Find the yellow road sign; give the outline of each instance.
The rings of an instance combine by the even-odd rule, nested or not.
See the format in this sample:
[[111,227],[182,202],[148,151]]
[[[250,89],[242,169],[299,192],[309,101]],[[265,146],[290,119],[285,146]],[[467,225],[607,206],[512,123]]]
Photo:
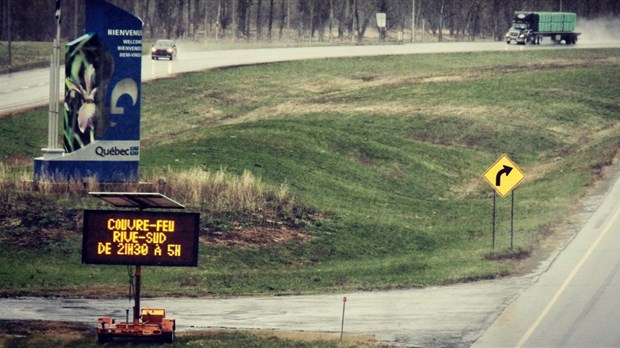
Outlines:
[[506,155],[502,155],[483,175],[489,184],[503,197],[509,194],[525,177],[525,176],[511,159]]

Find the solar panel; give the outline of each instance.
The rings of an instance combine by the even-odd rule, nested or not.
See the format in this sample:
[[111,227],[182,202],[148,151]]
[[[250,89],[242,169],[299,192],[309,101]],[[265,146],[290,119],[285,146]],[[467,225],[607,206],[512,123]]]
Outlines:
[[146,209],[150,208],[171,209],[184,209],[185,206],[160,193],[154,192],[89,192],[89,195],[99,198],[116,207],[133,208]]

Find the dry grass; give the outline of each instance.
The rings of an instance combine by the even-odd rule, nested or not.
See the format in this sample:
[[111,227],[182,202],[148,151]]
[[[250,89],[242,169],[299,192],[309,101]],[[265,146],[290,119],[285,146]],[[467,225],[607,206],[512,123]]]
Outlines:
[[221,124],[227,125],[287,117],[294,115],[301,117],[308,114],[333,113],[344,115],[372,115],[377,118],[384,114],[391,118],[397,115],[404,117],[413,118],[422,115],[439,116],[450,115],[477,120],[487,120],[490,124],[511,114],[511,110],[497,106],[478,106],[440,105],[424,105],[417,103],[404,104],[397,102],[389,102],[378,100],[353,106],[349,103],[325,103],[308,101],[294,100],[271,106],[261,107],[234,118],[222,120]]
[[345,332],[341,339],[340,333],[330,332],[295,331],[287,331],[268,329],[263,329],[261,330],[244,330],[248,332],[263,336],[272,336],[287,340],[291,340],[297,342],[333,341],[341,341],[344,346],[355,345],[353,346],[361,348],[368,347],[400,347],[397,345],[379,343],[374,336],[348,334]]
[[153,173],[147,181],[152,182],[158,191],[185,203],[209,211],[243,211],[251,213],[255,213],[266,209],[267,200],[273,200],[276,206],[286,206],[294,202],[287,188],[284,184],[276,189],[270,188],[246,169],[240,177],[221,169],[215,172],[195,168],[182,171],[174,171],[169,168],[159,173]]
[[[0,242],[7,242],[21,249],[31,249],[47,245],[54,245],[67,238],[81,223],[80,208],[99,208],[103,202],[88,198],[88,192],[98,191],[133,192],[160,192],[192,209],[208,214],[212,218],[204,225],[202,244],[243,247],[263,246],[285,243],[304,243],[312,239],[302,226],[308,222],[323,219],[312,211],[296,204],[285,185],[275,188],[268,186],[248,171],[239,176],[220,170],[212,172],[196,168],[180,171],[167,170],[150,175],[149,182],[133,183],[99,183],[91,177],[82,180],[63,180],[59,178],[46,178],[36,182],[31,181],[31,173],[25,171],[11,172],[8,167],[0,162],[0,214],[12,217],[0,222],[0,227],[13,231],[10,226],[19,226],[24,223],[22,216],[26,216],[26,222],[54,220],[53,226],[29,226],[40,233],[22,233],[24,228],[15,229],[9,239],[0,234]],[[67,204],[78,209],[66,209]],[[30,212],[34,206],[36,213]]]
[[[64,180],[60,178],[45,178],[36,182],[31,181],[32,173],[25,171],[11,172],[8,167],[0,162],[0,214],[6,212],[7,216],[23,214],[23,210],[33,206],[32,199],[40,197],[37,201],[42,219],[50,214],[57,216],[63,208],[54,204],[59,201],[70,202],[70,206],[94,208],[93,204],[103,204],[97,200],[86,199],[88,192],[99,191],[134,192],[159,192],[190,207],[217,217],[213,223],[209,222],[204,243],[214,245],[258,246],[290,242],[303,243],[311,239],[301,226],[310,221],[319,220],[323,217],[311,210],[298,205],[293,198],[285,184],[275,188],[265,184],[247,170],[241,176],[232,174],[222,169],[214,172],[195,168],[182,171],[174,171],[170,168],[150,175],[146,182],[134,183],[100,183],[92,178],[81,180]],[[22,248],[30,248],[59,241],[66,237],[66,226],[55,228],[36,227],[41,233],[29,233],[17,234],[11,237],[11,243]],[[79,216],[67,211],[65,218],[77,225],[81,224]],[[17,218],[0,224],[5,226],[10,223],[21,223],[21,219]]]
[[198,208],[203,211],[222,212],[243,212],[250,215],[262,213],[270,210],[287,211],[293,208],[294,200],[285,184],[275,188],[267,185],[249,171],[244,171],[242,175],[235,175],[223,169],[214,172],[196,168],[192,168],[182,171],[176,171],[169,168],[157,173],[149,174],[145,181],[140,183],[130,182],[109,184],[97,182],[95,178],[73,179],[68,179],[53,177],[46,177],[35,182],[32,181],[32,173],[26,170],[12,171],[11,167],[0,162],[0,199],[6,201],[11,192],[37,192],[47,196],[58,198],[65,198],[73,196],[80,197],[94,191],[119,191],[124,192],[157,191],[189,206]]

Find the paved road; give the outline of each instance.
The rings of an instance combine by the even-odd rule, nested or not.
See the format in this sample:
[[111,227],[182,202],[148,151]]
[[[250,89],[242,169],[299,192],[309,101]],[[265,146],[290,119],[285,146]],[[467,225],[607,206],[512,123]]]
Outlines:
[[[147,81],[153,79],[173,76],[180,73],[222,67],[282,61],[360,56],[391,55],[460,52],[489,51],[513,51],[547,49],[572,49],[614,47],[620,47],[620,41],[602,41],[598,42],[582,42],[574,46],[555,46],[551,45],[527,46],[506,45],[502,42],[423,43],[417,44],[368,46],[347,46],[258,49],[197,52],[185,51],[180,47],[178,60],[172,62],[163,60],[152,61],[148,55],[143,58],[142,69],[142,80]],[[37,69],[37,70],[0,75],[0,115],[14,111],[35,106],[47,105],[49,98],[49,69]],[[61,82],[60,97],[64,92],[64,86]],[[61,80],[65,72],[61,71]]]
[[541,274],[540,278],[508,307],[486,333],[473,347],[620,347],[620,332],[617,319],[620,312],[620,235],[620,180],[618,180],[572,242],[559,256],[548,271]]
[[[521,291],[527,288],[532,280],[527,277],[506,279],[495,282],[489,282],[423,289],[308,296],[293,296],[223,299],[142,299],[142,307],[164,307],[172,318],[176,318],[179,331],[215,328],[255,328],[338,333],[341,327],[343,307],[343,296],[347,296],[344,327],[345,334],[357,334],[374,335],[379,340],[399,343],[408,346],[433,347],[467,347],[481,335],[485,328],[490,325],[498,310],[506,305]],[[124,321],[126,310],[133,305],[127,300],[103,300],[21,298],[17,299],[0,299],[0,319],[41,319],[95,323],[97,316],[111,315]]]

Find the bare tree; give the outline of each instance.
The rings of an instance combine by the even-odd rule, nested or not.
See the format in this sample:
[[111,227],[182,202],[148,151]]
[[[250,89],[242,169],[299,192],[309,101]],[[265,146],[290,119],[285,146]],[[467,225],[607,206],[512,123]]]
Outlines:
[[175,25],[176,33],[175,37],[184,37],[186,31],[186,27],[185,27],[183,17],[185,5],[185,0],[177,0],[178,2],[178,7],[176,12],[175,21],[174,19]]
[[262,28],[262,0],[257,0],[256,21],[256,38],[257,40],[261,40]]
[[241,38],[249,38],[249,15],[251,0],[237,0],[236,2],[237,6],[236,10],[237,12],[235,16],[237,20],[236,37]]
[[309,19],[312,7],[310,5],[310,0],[298,0],[298,5],[297,10],[298,15],[297,18],[298,22],[297,26],[298,30],[298,41],[302,41],[304,34],[304,28],[308,26],[304,25],[311,20]]
[[[172,34],[174,33],[175,18],[172,14],[176,13],[176,4],[170,1],[166,0],[156,0],[155,15],[155,21],[158,23],[157,27],[162,28],[164,32],[163,36],[167,38],[172,38]],[[161,35],[156,30],[154,35]]]
[[386,2],[387,7],[386,12],[391,20],[387,20],[387,27],[389,31],[395,29],[399,32],[403,32],[405,28],[409,22],[408,21],[411,15],[412,7],[412,0],[393,0],[389,2]]
[[352,34],[352,22],[353,24],[352,18],[351,11],[353,0],[344,0],[340,2],[340,7],[338,13],[336,17],[338,21],[338,38],[342,40],[345,36],[345,33]]
[[281,1],[280,14],[280,19],[279,32],[278,37],[279,35],[279,40],[282,40],[283,36],[283,30],[285,23],[286,18],[287,20],[287,12],[285,6],[286,5],[288,5],[288,0],[283,0]]
[[[204,22],[206,32],[214,22],[218,36],[233,28],[235,37],[250,37],[250,24],[256,17],[256,37],[263,40],[266,26],[268,40],[272,39],[273,26],[277,25],[279,29],[278,37],[283,40],[285,28],[296,28],[300,40],[308,33],[312,40],[318,32],[319,40],[324,40],[326,27],[329,27],[330,39],[333,35],[342,40],[354,38],[361,42],[377,10],[388,14],[387,29],[403,31],[411,21],[412,1],[416,2],[416,18],[421,17],[439,41],[448,33],[457,39],[493,38],[500,41],[516,10],[555,11],[575,12],[581,18],[615,17],[620,16],[620,1],[616,0],[410,0],[271,0],[267,1],[237,0],[105,0],[141,18],[144,23],[144,34],[146,38],[165,37],[174,38],[188,36],[194,37]],[[55,33],[54,12],[54,1],[46,0],[0,0],[0,38],[7,39],[9,19],[12,24],[12,39],[16,41],[51,41]],[[77,36],[82,33],[86,0],[62,0],[62,13],[61,34],[64,38]],[[9,1],[12,3],[10,14],[8,10]]]
[[330,7],[330,0],[314,0],[311,4],[310,24],[311,28],[311,32],[310,37],[313,38],[318,31],[319,41],[324,41],[325,31],[325,27],[328,23],[329,19]]
[[271,41],[272,39],[272,31],[274,15],[274,0],[270,0],[269,6],[268,23],[268,41]]
[[376,12],[377,8],[373,1],[353,0],[353,12],[354,24],[353,28],[355,32],[355,36],[358,43],[362,42],[367,28],[371,18]]
[[234,19],[233,21],[235,15],[234,10],[234,0],[219,0],[218,4],[217,19],[217,23],[224,36],[226,35],[226,31],[231,28],[234,28]]

